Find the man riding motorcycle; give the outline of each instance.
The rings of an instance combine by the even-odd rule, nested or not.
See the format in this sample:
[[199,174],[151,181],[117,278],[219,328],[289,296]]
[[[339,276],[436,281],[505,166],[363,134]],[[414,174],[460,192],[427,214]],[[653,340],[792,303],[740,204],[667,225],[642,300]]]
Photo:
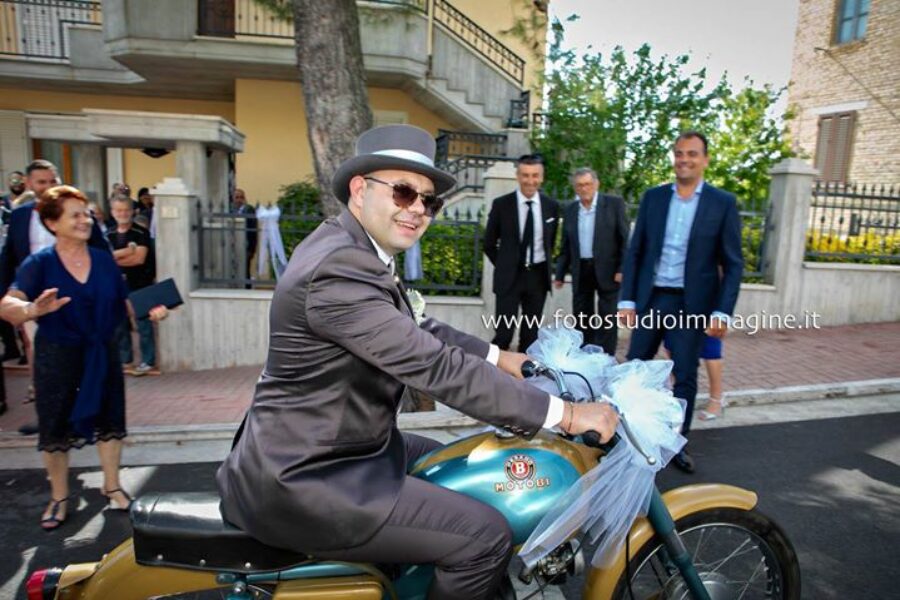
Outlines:
[[394,275],[394,256],[412,246],[423,234],[443,203],[437,196],[455,185],[453,176],[434,167],[435,142],[427,132],[405,124],[371,129],[358,138],[356,155],[340,165],[332,181],[333,192],[348,207],[336,218],[326,220],[296,248],[276,288],[271,306],[269,354],[250,408],[232,450],[216,475],[225,518],[266,544],[307,553],[323,559],[385,563],[434,563],[435,575],[428,598],[490,598],[505,573],[512,551],[510,527],[498,511],[472,498],[406,475],[409,464],[439,445],[425,438],[398,432],[396,412],[406,386],[425,391],[438,400],[476,418],[530,438],[542,427],[559,427],[573,435],[595,429],[605,441],[613,435],[618,418],[606,403],[568,403],[517,380],[526,355],[511,353],[429,318],[418,325],[399,279]]

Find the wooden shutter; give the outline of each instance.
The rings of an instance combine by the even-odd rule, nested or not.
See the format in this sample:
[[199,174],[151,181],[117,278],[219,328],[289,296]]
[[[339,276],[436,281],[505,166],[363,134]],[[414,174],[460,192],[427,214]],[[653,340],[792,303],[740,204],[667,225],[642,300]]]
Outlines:
[[200,0],[199,5],[200,34],[205,35],[219,37],[229,37],[233,38],[235,35],[235,0]]
[[13,111],[1,110],[0,115],[0,190],[5,190],[7,183],[8,175],[13,171],[24,171],[30,159],[25,113],[21,111]]
[[856,111],[847,112],[820,116],[815,158],[815,166],[820,172],[822,180],[833,182],[846,182],[849,171],[855,125]]

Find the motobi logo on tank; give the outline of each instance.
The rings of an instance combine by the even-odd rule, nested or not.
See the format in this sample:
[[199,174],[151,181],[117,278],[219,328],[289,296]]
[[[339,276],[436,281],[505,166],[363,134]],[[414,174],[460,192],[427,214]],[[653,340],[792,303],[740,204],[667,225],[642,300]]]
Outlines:
[[505,473],[508,481],[503,482],[498,482],[494,484],[494,491],[499,493],[506,492],[512,492],[518,490],[529,490],[545,488],[550,486],[550,479],[547,477],[536,477],[537,468],[534,460],[529,456],[520,454],[516,454],[507,459],[505,466]]

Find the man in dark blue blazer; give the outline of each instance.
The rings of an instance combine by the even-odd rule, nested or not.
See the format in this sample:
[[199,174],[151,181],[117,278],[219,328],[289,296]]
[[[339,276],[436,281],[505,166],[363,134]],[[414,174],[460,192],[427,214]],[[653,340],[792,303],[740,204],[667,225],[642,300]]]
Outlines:
[[[720,339],[725,334],[738,297],[743,267],[740,220],[735,196],[705,183],[702,177],[709,162],[706,138],[699,132],[687,131],[677,137],[674,148],[675,183],[650,189],[644,194],[624,265],[622,290],[618,307],[620,315],[633,331],[627,359],[654,359],[664,334],[674,363],[674,395],[687,401],[682,434],[689,434],[697,388],[697,370],[704,333]],[[682,471],[693,472],[694,464],[690,456],[683,451],[672,460]]]
[[565,206],[564,213],[562,248],[557,264],[554,286],[561,289],[566,272],[571,272],[573,313],[577,318],[577,328],[584,334],[584,343],[601,346],[607,354],[615,355],[617,343],[617,327],[615,322],[616,304],[620,288],[622,265],[627,246],[629,231],[624,202],[621,197],[599,193],[599,180],[595,170],[584,167],[576,170],[571,178],[577,200]]

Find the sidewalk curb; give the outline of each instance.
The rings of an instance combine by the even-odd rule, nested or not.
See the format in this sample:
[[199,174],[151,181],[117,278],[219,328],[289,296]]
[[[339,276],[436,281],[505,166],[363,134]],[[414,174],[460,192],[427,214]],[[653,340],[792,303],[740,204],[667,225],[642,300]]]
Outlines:
[[[900,378],[888,378],[871,380],[783,387],[771,389],[751,389],[737,390],[726,394],[730,406],[743,406],[842,398],[864,397],[900,393]],[[178,443],[190,441],[232,439],[239,423],[214,423],[212,424],[134,427],[130,429],[126,444],[133,445],[144,443],[173,442]],[[399,416],[399,427],[403,430],[444,429],[478,426],[483,423],[450,408],[442,408],[434,412],[420,413],[404,413]],[[34,436],[22,436],[14,432],[1,432],[0,437],[0,449],[30,447],[35,446]],[[699,394],[698,401],[708,399],[708,394]]]

